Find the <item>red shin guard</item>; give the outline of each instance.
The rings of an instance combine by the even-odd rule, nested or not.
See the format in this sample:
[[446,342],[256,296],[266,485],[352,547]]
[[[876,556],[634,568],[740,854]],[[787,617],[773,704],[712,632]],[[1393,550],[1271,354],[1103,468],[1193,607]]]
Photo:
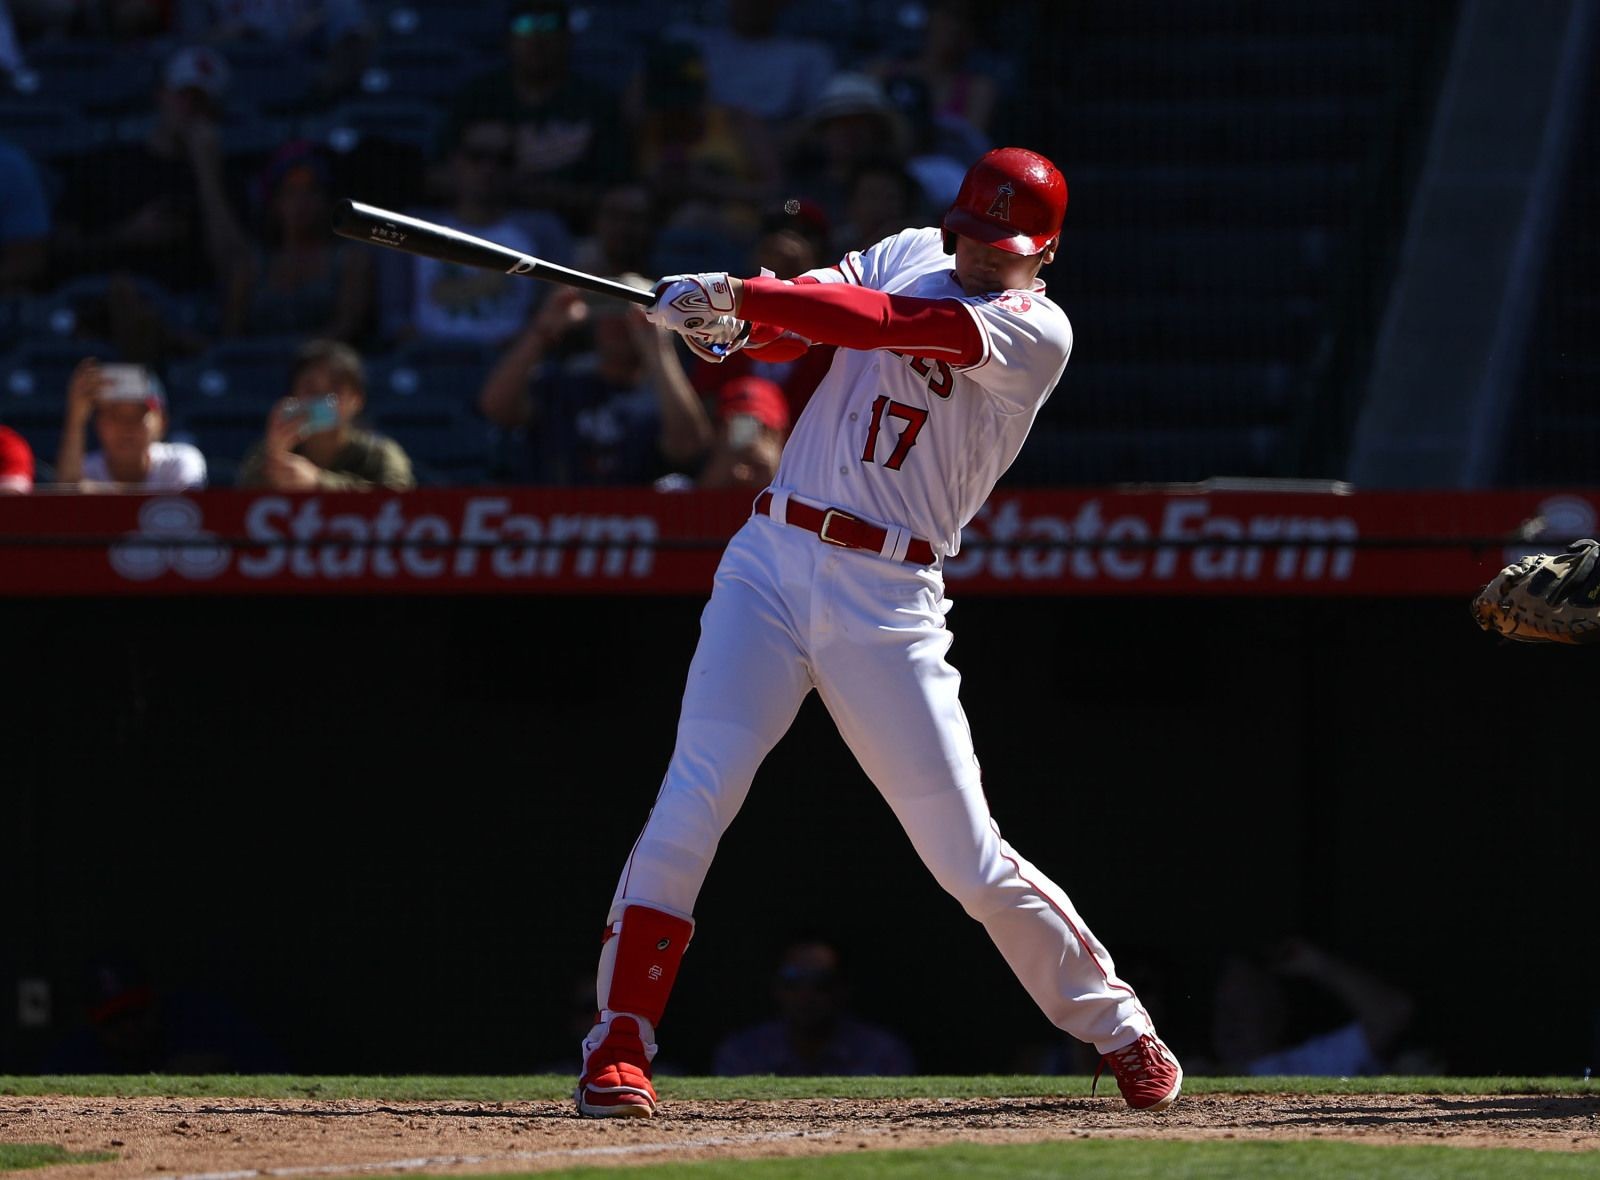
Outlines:
[[619,932],[609,935],[617,939],[612,975],[606,995],[598,997],[602,1009],[642,1016],[654,1026],[659,1024],[682,958],[693,932],[692,921],[635,903],[623,909]]

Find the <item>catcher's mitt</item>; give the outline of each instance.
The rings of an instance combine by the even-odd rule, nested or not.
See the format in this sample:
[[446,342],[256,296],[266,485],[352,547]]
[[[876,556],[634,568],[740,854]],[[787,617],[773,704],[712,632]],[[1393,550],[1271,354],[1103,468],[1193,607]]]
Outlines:
[[1472,615],[1482,628],[1520,642],[1582,644],[1600,641],[1600,542],[1584,538],[1569,545],[1565,552],[1557,555],[1537,554],[1507,566],[1474,597]]

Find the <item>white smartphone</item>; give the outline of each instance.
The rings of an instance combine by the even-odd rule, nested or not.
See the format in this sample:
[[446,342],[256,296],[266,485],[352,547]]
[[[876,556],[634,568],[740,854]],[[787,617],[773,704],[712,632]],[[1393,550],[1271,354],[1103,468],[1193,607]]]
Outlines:
[[144,401],[150,398],[154,391],[150,373],[144,366],[126,363],[104,363],[98,366],[103,381],[98,396],[101,401]]

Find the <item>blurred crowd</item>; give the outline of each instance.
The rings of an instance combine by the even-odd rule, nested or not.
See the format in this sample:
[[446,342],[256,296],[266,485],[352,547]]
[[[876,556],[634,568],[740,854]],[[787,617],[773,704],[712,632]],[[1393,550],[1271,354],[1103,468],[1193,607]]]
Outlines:
[[334,202],[348,196],[444,223],[513,248],[646,288],[659,274],[716,269],[791,277],[943,212],[969,163],[1002,133],[1004,80],[1019,63],[990,47],[970,0],[877,5],[728,0],[659,4],[494,0],[0,0],[0,489],[105,491],[237,486],[343,489],[489,483],[760,488],[771,478],[789,428],[832,359],[825,348],[788,363],[705,363],[623,301],[352,243],[329,232]]

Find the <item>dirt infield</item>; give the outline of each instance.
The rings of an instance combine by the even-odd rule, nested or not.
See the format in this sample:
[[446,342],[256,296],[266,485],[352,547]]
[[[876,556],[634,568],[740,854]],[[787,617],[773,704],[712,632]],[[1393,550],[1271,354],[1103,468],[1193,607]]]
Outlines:
[[57,1144],[74,1151],[113,1151],[116,1161],[58,1166],[31,1173],[43,1180],[116,1180],[143,1177],[245,1180],[254,1175],[320,1175],[544,1170],[586,1164],[615,1164],[715,1158],[810,1155],[854,1150],[1101,1137],[1282,1139],[1319,1137],[1381,1143],[1421,1143],[1600,1151],[1600,1096],[1203,1095],[1188,1097],[1162,1116],[1134,1115],[1115,1099],[825,1099],[748,1102],[667,1102],[656,1120],[597,1122],[577,1119],[567,1103],[484,1104],[214,1099],[0,1098],[0,1142]]

